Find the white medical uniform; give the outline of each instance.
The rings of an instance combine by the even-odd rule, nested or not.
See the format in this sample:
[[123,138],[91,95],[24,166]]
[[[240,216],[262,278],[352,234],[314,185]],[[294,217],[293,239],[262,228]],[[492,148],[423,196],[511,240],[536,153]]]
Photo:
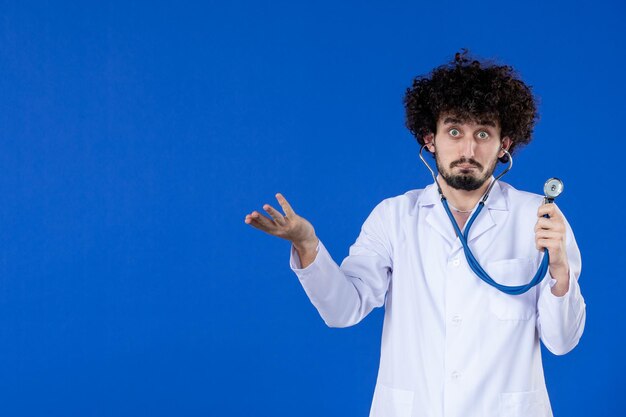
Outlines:
[[[551,287],[556,281],[548,275],[540,284],[522,295],[507,295],[480,280],[468,266],[460,242],[442,205],[435,184],[422,189],[409,191],[403,195],[386,199],[375,207],[364,223],[360,234],[340,266],[335,263],[321,241],[314,262],[302,270],[298,255],[292,245],[290,263],[308,296],[329,327],[345,327],[357,324],[374,308],[385,305],[379,372],[369,417],[543,417],[552,415],[544,378],[539,340],[555,355],[565,354],[576,346],[583,332],[585,320],[585,305],[578,283],[581,266],[581,257],[571,229],[567,223],[566,244],[570,270],[569,290],[562,298],[552,295]],[[538,269],[543,254],[536,249],[534,228],[543,196],[520,191],[505,183],[497,182],[494,186],[484,208],[469,231],[469,244],[476,258],[493,279],[505,285],[527,284]]]

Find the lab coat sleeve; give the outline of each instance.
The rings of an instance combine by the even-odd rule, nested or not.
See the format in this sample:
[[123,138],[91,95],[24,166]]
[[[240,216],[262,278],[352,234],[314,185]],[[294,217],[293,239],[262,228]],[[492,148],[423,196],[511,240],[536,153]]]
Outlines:
[[563,355],[572,350],[578,343],[583,333],[586,317],[586,305],[578,281],[581,271],[581,256],[570,226],[566,221],[567,230],[566,239],[566,244],[569,267],[569,288],[567,293],[560,297],[554,295],[550,289],[557,281],[551,277],[549,270],[541,286],[538,302],[538,316],[537,325],[541,339],[548,350],[557,355]]
[[302,270],[298,254],[292,244],[290,258],[290,266],[297,276],[306,293],[328,327],[347,327],[359,323],[372,309],[383,305],[392,272],[391,250],[389,240],[385,231],[385,200],[375,207],[366,220],[356,241],[349,249],[349,254],[338,267],[321,241],[318,245],[318,251],[314,262]]

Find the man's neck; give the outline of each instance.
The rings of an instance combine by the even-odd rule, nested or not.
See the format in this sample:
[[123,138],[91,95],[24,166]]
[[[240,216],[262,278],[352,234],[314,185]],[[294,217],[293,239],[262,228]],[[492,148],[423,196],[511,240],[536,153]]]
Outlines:
[[452,206],[461,211],[472,210],[484,194],[494,178],[490,178],[478,189],[470,191],[456,189],[449,186],[445,180],[439,174],[437,179],[442,189],[443,194]]

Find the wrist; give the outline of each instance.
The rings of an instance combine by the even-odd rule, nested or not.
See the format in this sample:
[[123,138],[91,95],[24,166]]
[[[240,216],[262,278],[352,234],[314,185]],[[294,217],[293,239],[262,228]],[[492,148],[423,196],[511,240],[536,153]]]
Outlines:
[[299,252],[304,252],[315,251],[317,247],[319,239],[315,236],[314,237],[309,239],[298,241],[293,241],[292,243],[295,249]]
[[565,295],[569,290],[569,282],[561,282],[557,281],[557,282],[551,289],[552,294],[558,297],[561,297]]
[[569,266],[566,264],[560,264],[556,265],[551,265],[549,268],[550,274],[552,278],[557,280],[558,281],[569,281]]

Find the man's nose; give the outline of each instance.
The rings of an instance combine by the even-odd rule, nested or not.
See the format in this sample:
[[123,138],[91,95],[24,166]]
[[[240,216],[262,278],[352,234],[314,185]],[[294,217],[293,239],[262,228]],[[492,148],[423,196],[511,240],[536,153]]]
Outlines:
[[461,143],[461,153],[464,158],[472,158],[474,157],[475,145],[475,141],[471,138],[464,138]]

